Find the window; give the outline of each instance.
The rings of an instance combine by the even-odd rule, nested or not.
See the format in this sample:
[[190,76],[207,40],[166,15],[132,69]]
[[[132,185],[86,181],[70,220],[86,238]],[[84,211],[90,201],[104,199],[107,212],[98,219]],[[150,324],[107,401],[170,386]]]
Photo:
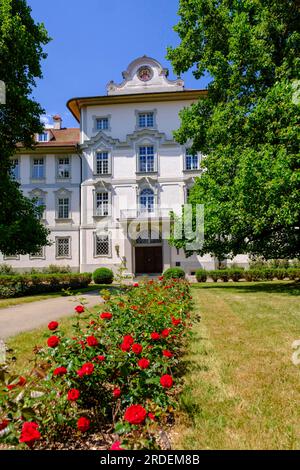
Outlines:
[[45,198],[43,197],[37,197],[35,203],[36,207],[43,207],[43,211],[40,215],[40,219],[45,217]]
[[35,159],[37,158],[33,159],[33,164],[32,175],[33,179],[43,179],[44,177],[44,160],[43,158]]
[[139,113],[138,116],[138,127],[141,128],[150,128],[154,127],[154,113],[152,112],[148,112],[146,113]]
[[154,172],[155,170],[155,166],[154,164],[155,160],[154,151],[154,147],[152,146],[144,146],[139,148],[139,171],[142,172]]
[[109,156],[108,152],[98,152],[96,156],[96,174],[98,175],[102,175],[109,174]]
[[57,173],[57,177],[61,179],[65,179],[70,178],[70,158],[68,157],[64,158],[59,158],[58,160]]
[[58,198],[58,219],[69,219],[69,198]]
[[48,142],[48,132],[45,132],[38,134],[37,138],[38,142]]
[[109,196],[108,192],[97,192],[96,195],[96,216],[108,216],[109,214]]
[[32,259],[44,259],[45,255],[45,251],[44,247],[41,247],[36,253],[30,254],[29,258]]
[[16,180],[20,178],[20,170],[19,159],[14,159],[10,162],[12,163],[11,170],[11,174],[12,178],[16,179]]
[[95,257],[100,256],[110,256],[111,252],[110,247],[110,239],[108,235],[104,235],[98,236],[95,232],[94,237],[94,255]]
[[59,258],[69,258],[71,257],[70,244],[70,238],[68,237],[64,238],[62,237],[58,237],[60,238],[56,238],[56,257]]
[[195,155],[191,154],[187,149],[185,160],[185,169],[188,170],[198,170],[199,168],[199,158],[197,154]]
[[141,191],[140,196],[140,212],[143,213],[150,213],[154,212],[154,194],[152,190],[150,189],[145,189]]
[[96,129],[99,130],[108,130],[109,126],[109,122],[108,118],[104,117],[106,118],[97,118],[96,121]]

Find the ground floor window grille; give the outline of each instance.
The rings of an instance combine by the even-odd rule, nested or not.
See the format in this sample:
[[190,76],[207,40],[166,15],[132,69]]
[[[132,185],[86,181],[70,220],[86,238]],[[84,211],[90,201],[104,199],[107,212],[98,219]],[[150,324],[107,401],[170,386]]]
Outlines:
[[56,241],[56,256],[57,258],[61,258],[70,257],[70,238],[57,238]]
[[94,248],[95,256],[110,256],[110,239],[108,235],[103,236],[99,236],[95,234],[94,244]]

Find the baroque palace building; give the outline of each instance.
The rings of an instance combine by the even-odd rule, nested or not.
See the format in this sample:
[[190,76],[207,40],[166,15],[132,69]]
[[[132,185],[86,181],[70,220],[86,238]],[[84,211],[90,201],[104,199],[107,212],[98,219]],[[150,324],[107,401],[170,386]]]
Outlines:
[[[103,96],[73,98],[68,101],[67,106],[79,124],[79,128],[63,128],[60,116],[53,116],[53,125],[46,126],[42,135],[37,135],[34,149],[19,148],[14,160],[13,175],[20,182],[23,193],[44,207],[42,221],[50,230],[51,245],[32,255],[12,257],[0,256],[0,262],[7,262],[17,270],[41,269],[51,264],[68,265],[75,271],[92,271],[101,265],[116,270],[124,261],[129,274],[160,273],[168,267],[181,266],[189,275],[199,268],[214,269],[217,261],[209,255],[202,257],[197,255],[187,258],[183,250],[170,247],[164,231],[168,231],[171,210],[180,214],[182,206],[187,200],[189,189],[197,176],[201,176],[200,165],[201,155],[191,155],[188,146],[183,146],[174,141],[172,132],[180,127],[179,111],[206,96],[206,91],[186,89],[181,79],[169,80],[167,71],[154,59],[144,56],[133,61],[124,73],[121,85],[110,82],[107,86],[107,94]],[[234,261],[242,265],[247,264],[247,256],[239,256]]]

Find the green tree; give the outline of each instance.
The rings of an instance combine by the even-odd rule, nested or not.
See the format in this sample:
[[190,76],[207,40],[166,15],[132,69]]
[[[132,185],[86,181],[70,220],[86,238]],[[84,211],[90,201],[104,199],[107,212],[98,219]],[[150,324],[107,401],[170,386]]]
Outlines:
[[17,144],[21,143],[26,147],[32,147],[34,134],[42,131],[40,116],[44,111],[32,97],[32,92],[35,85],[35,80],[42,77],[40,61],[46,57],[42,47],[50,41],[43,24],[36,24],[31,16],[31,10],[25,0],[0,0],[0,80],[6,84],[6,104],[0,104],[0,251],[8,255],[34,253],[42,246],[47,244],[47,236],[48,232],[39,219],[39,212],[31,201],[24,197],[17,182],[10,177],[11,163],[10,159],[16,152]]
[[[177,48],[168,48],[168,56],[177,74],[192,68],[197,79],[208,73],[211,77],[206,98],[181,111],[181,127],[175,134],[176,140],[182,144],[192,141],[192,150],[201,152],[203,172],[192,189],[189,201],[194,205],[205,204],[205,243],[200,253],[212,253],[220,258],[245,253],[273,258],[300,256],[300,170],[299,138],[300,44],[300,17],[299,2],[290,0],[181,0],[179,14],[181,18],[175,29],[182,40]],[[172,240],[175,245],[185,247],[187,240],[178,241]]]

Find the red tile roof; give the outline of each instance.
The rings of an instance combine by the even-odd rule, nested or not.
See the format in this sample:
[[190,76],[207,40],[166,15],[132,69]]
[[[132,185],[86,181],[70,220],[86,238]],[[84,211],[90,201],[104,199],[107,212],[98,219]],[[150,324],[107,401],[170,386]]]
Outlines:
[[[64,128],[62,129],[44,129],[49,132],[49,141],[45,142],[36,142],[34,148],[62,147],[76,147],[80,142],[80,128]],[[16,145],[20,148],[24,146],[21,144]]]

